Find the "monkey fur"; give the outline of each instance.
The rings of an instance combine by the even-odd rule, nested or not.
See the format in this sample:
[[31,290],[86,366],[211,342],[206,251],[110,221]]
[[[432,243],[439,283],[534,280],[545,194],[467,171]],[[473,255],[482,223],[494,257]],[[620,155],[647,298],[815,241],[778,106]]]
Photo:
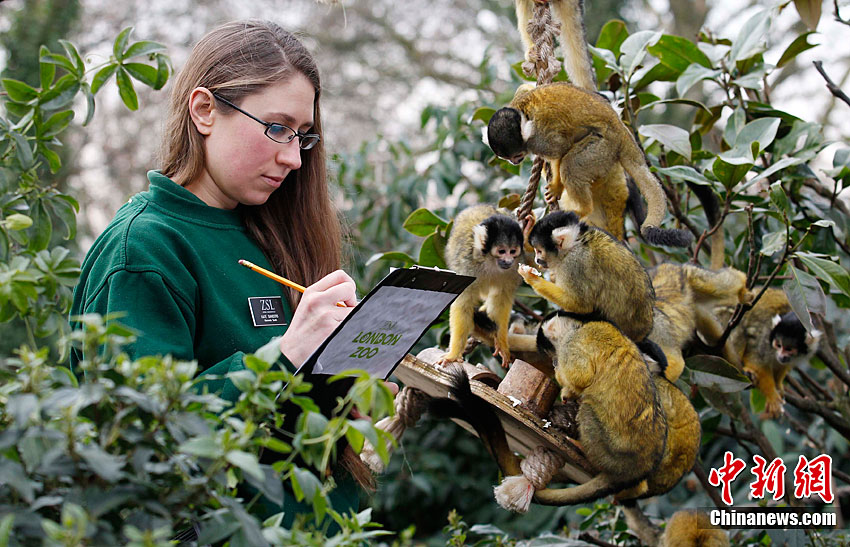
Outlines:
[[[687,344],[692,341],[697,331],[710,346],[718,341],[724,330],[714,313],[716,307],[734,305],[748,300],[749,292],[746,288],[746,274],[732,268],[724,268],[714,271],[692,264],[680,264],[664,263],[653,269],[650,273],[656,296],[653,327],[648,337],[660,346],[667,358],[668,365],[664,372],[668,380],[675,382],[685,367],[682,351]],[[724,356],[731,361],[735,362],[731,345],[727,343]]]
[[585,321],[582,316],[565,312],[559,312],[542,324],[537,334],[541,350],[551,352],[556,362],[555,375],[564,400],[578,399],[579,405],[577,419],[580,442],[588,461],[597,468],[598,474],[584,484],[563,489],[546,489],[536,491],[535,498],[539,503],[550,505],[565,505],[585,503],[638,485],[658,468],[664,454],[668,427],[664,411],[651,374],[637,346],[612,324],[604,321]]
[[532,228],[528,242],[534,247],[536,264],[550,271],[551,282],[535,274],[530,267],[523,265],[518,270],[521,276],[537,293],[566,311],[581,314],[593,314],[615,325],[634,341],[641,342],[652,329],[655,296],[650,278],[632,251],[606,232],[580,221],[575,213],[559,211],[545,216]]
[[441,365],[461,361],[468,336],[473,332],[476,307],[483,300],[482,310],[496,325],[494,355],[501,356],[502,367],[508,367],[510,360],[510,352],[507,339],[509,323],[515,292],[521,281],[517,271],[518,261],[523,255],[523,237],[521,228],[516,221],[489,205],[477,205],[465,209],[455,218],[445,251],[445,258],[448,268],[460,274],[477,277],[475,281],[450,306],[450,338],[449,351],[437,363]]
[[663,229],[659,227],[666,213],[666,197],[659,182],[648,169],[644,155],[631,132],[627,129],[606,99],[597,94],[561,81],[533,88],[522,86],[508,107],[498,110],[490,119],[487,130],[487,142],[496,155],[518,165],[529,151],[551,162],[553,175],[549,185],[550,192],[561,196],[561,209],[574,211],[583,219],[607,230],[615,237],[622,240],[624,236],[623,218],[629,196],[628,186],[622,174],[623,168],[633,178],[648,204],[647,216],[639,229],[643,237],[652,244],[682,247],[691,243],[692,235],[687,230]]
[[[806,362],[817,350],[822,333],[816,330],[809,334],[799,319],[793,311],[785,293],[780,289],[769,288],[743,318],[741,322],[733,331],[730,338],[731,346],[744,372],[752,378],[754,384],[766,396],[765,418],[776,418],[783,412],[784,378],[796,364]],[[731,311],[728,307],[721,312],[724,317],[731,317]]]
[[658,547],[728,547],[730,543],[726,532],[722,529],[713,527],[707,514],[703,512],[694,510],[684,510],[674,513],[667,523]]

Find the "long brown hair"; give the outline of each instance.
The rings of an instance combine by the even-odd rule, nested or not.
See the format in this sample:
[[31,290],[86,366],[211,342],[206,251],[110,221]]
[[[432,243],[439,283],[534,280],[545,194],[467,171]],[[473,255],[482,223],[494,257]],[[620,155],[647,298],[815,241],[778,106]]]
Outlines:
[[[224,24],[212,30],[197,43],[176,79],[171,93],[162,151],[162,173],[179,183],[186,184],[199,176],[205,167],[203,137],[192,122],[187,105],[191,91],[197,87],[205,87],[237,105],[247,96],[301,73],[312,83],[315,91],[313,132],[322,135],[320,100],[321,87],[318,69],[312,56],[295,36],[273,22],[251,20]],[[325,149],[321,140],[315,147],[301,152],[302,167],[292,172],[263,205],[251,206],[239,205],[246,226],[276,271],[307,286],[340,267],[343,232],[339,217],[328,192]],[[374,477],[350,447],[343,443],[337,461],[366,489],[374,489]],[[285,288],[292,310],[297,307],[300,293]],[[220,102],[217,107],[230,108]]]
[[[205,164],[203,137],[196,129],[189,115],[188,100],[192,90],[198,87],[205,87],[237,105],[247,96],[299,73],[311,82],[315,90],[313,132],[322,134],[320,101],[321,87],[318,69],[312,56],[296,37],[273,22],[251,20],[224,24],[210,31],[196,44],[172,89],[162,149],[162,173],[184,185],[200,176]],[[313,149],[301,151],[301,168],[291,172],[280,188],[261,206],[240,206],[246,226],[275,269],[284,276],[307,286],[341,266],[342,227],[328,192],[325,149],[321,140]],[[293,310],[297,307],[300,294],[286,288],[288,299]],[[220,102],[217,107],[230,108]]]

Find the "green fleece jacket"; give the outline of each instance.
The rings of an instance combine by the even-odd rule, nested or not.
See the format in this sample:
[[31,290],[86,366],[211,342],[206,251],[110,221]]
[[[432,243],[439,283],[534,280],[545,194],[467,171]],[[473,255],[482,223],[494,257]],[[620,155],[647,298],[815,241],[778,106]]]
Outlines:
[[[131,358],[169,354],[181,360],[197,360],[202,374],[223,375],[244,368],[243,357],[285,332],[292,314],[281,285],[238,264],[240,258],[267,269],[272,269],[266,257],[247,231],[239,211],[210,207],[193,194],[158,172],[152,170],[148,175],[150,190],[135,195],[122,207],[88,252],[82,266],[81,278],[75,290],[71,316],[89,313],[126,313],[119,321],[139,332],[136,342],[125,349]],[[353,480],[338,480],[339,486],[330,497],[335,510],[342,512],[358,509],[358,492]],[[205,382],[210,390],[231,401],[238,399],[240,392],[230,381],[222,379]],[[286,511],[285,526],[291,523],[295,513],[306,510],[288,492],[282,510]],[[71,363],[72,371],[82,357],[72,352]],[[294,372],[294,367],[282,356],[278,363]],[[255,310],[253,315],[248,301],[253,297]],[[264,321],[272,324],[266,326],[254,326]],[[263,504],[271,513],[273,508]]]

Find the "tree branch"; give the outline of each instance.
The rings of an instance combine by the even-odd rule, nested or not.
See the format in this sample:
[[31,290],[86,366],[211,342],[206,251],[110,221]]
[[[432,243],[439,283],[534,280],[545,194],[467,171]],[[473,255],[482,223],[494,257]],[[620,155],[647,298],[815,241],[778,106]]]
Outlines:
[[830,426],[850,441],[850,423],[843,419],[827,406],[822,403],[807,398],[805,399],[793,395],[785,394],[786,401],[801,410],[821,416]]
[[815,68],[819,72],[826,82],[828,90],[832,93],[832,95],[841,100],[850,106],[850,98],[836,85],[834,83],[825,72],[822,66],[822,61],[814,61]]

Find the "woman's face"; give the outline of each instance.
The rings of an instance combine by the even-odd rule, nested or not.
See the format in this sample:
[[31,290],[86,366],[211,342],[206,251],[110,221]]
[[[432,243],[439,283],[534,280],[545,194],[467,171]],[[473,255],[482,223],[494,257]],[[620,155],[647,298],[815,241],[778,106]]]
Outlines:
[[[288,174],[301,167],[301,154],[298,137],[286,144],[273,141],[264,134],[266,128],[261,123],[213,99],[211,95],[204,97],[205,88],[194,90],[190,103],[194,121],[197,128],[204,135],[205,167],[200,176],[184,186],[210,206],[226,209],[235,208],[237,204],[258,205],[265,203],[269,197],[284,181]],[[260,91],[245,97],[237,104],[241,109],[266,122],[283,124],[303,133],[312,129],[315,91],[309,80],[302,74],[296,73],[286,80],[266,87]],[[202,104],[194,104],[195,99]]]

